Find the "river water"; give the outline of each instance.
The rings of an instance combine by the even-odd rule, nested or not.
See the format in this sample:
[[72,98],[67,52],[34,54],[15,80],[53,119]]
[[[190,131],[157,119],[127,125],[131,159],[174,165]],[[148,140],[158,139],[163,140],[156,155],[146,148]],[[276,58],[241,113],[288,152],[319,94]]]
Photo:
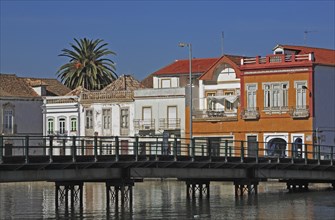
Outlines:
[[197,198],[189,200],[186,199],[186,183],[174,180],[150,180],[140,183],[136,183],[133,189],[133,208],[125,207],[116,209],[111,207],[108,213],[106,207],[105,185],[101,183],[84,183],[84,203],[82,211],[77,207],[66,209],[61,206],[57,212],[55,208],[55,188],[53,183],[40,182],[30,183],[0,183],[0,219],[140,219],[237,219],[321,219],[335,219],[335,191],[330,188],[328,184],[312,184],[308,192],[288,192],[284,183],[272,182],[260,183],[258,195],[245,196],[235,198],[233,183],[211,182],[210,187],[210,200]]

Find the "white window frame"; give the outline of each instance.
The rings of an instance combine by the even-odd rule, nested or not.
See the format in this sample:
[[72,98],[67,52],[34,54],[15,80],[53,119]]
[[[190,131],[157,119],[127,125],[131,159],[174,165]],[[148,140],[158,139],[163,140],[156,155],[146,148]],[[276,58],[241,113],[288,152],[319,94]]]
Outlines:
[[59,117],[58,120],[58,126],[59,134],[65,134],[67,132],[66,129],[66,118],[64,117]]
[[47,134],[53,134],[55,130],[55,119],[53,117],[49,117],[48,119],[47,117]]
[[70,124],[71,132],[74,132],[78,130],[77,127],[77,118],[75,117],[71,117],[70,120]]
[[[85,112],[85,128],[88,129],[93,129],[93,109],[86,109]],[[88,114],[89,113],[91,114]]]
[[304,86],[307,86],[307,81],[295,81],[294,83],[294,87],[296,90],[296,108],[301,108],[305,109],[307,105],[307,94],[306,89],[301,88]]
[[263,85],[264,95],[264,109],[265,111],[272,110],[287,110],[288,108],[288,96],[289,82],[268,82],[261,84]]
[[[251,84],[246,84],[246,88],[247,102],[247,109],[254,110],[257,106],[257,96],[258,84],[256,83],[249,83]],[[254,87],[252,90],[251,87]],[[252,102],[249,101],[252,100]],[[250,98],[251,96],[251,100]]]
[[109,108],[105,108],[107,109],[102,109],[103,125],[103,129],[107,130],[110,129],[111,129],[111,120],[112,110]]
[[[121,108],[120,113],[120,127],[124,129],[127,128],[129,128],[129,108]],[[123,114],[126,112],[128,114]]]

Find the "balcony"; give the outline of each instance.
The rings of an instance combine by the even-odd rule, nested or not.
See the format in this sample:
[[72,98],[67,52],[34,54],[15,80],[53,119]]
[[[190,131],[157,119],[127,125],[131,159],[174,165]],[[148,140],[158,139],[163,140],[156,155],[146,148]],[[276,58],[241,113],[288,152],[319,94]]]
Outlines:
[[17,132],[17,126],[15,123],[13,127],[13,125],[6,124],[2,124],[1,128],[3,129],[0,129],[1,133],[5,135],[9,135],[16,134]]
[[153,119],[135,119],[134,122],[134,126],[135,130],[141,131],[150,130],[155,130],[155,120]]
[[314,56],[313,53],[310,53],[306,54],[297,55],[293,54],[281,54],[269,55],[265,57],[261,57],[259,56],[252,58],[245,58],[241,59],[241,64],[242,66],[246,65],[265,64],[270,64],[289,63],[287,62],[294,63],[308,61],[312,61],[314,60]]
[[297,106],[295,107],[291,107],[289,113],[293,119],[297,119],[308,118],[310,116],[309,107],[310,106]]
[[99,101],[104,102],[119,100],[132,100],[133,98],[133,92],[131,91],[111,91],[107,92],[97,91],[94,91],[90,92],[85,92],[81,94],[81,100],[83,103],[87,103]]
[[258,120],[260,118],[259,109],[258,107],[254,107],[252,108],[245,108],[247,109],[242,108],[241,111],[241,118],[244,120]]
[[68,131],[66,130],[57,130],[59,131],[55,131],[54,134],[57,136],[64,136],[64,137],[68,136]]
[[181,119],[179,118],[162,118],[160,119],[159,120],[159,129],[162,130],[174,130],[182,128],[180,126]]
[[193,110],[193,121],[237,121],[237,109],[234,109],[229,111],[225,111],[222,109],[208,110],[210,109],[199,109],[197,110]]

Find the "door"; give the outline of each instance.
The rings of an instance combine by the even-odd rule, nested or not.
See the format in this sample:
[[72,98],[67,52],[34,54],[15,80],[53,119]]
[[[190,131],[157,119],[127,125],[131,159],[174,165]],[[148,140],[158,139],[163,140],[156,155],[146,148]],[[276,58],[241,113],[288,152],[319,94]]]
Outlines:
[[256,157],[258,149],[258,147],[257,136],[255,135],[250,135],[248,136],[247,137],[247,145],[248,157]]
[[152,116],[152,111],[151,107],[143,107],[142,112],[143,127],[140,128],[143,129],[148,130],[152,128],[151,120]]
[[170,129],[176,129],[177,127],[177,106],[168,106],[167,117],[167,128]]

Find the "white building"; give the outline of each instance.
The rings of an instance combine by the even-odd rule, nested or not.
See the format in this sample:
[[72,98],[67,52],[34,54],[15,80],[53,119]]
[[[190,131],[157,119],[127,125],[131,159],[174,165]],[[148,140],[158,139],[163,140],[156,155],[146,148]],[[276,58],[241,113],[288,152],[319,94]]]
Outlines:
[[[22,78],[12,74],[0,74],[0,131],[3,138],[4,151],[0,152],[4,155],[25,155],[24,149],[20,148],[15,148],[15,146],[22,146],[29,145],[29,154],[44,154],[44,150],[38,147],[43,145],[43,116],[41,107],[43,103],[42,96],[46,94],[51,94],[55,95],[66,92],[67,88],[54,79],[44,79]],[[27,136],[32,136],[28,141],[26,140]],[[62,85],[57,89],[54,88],[58,85]]]

